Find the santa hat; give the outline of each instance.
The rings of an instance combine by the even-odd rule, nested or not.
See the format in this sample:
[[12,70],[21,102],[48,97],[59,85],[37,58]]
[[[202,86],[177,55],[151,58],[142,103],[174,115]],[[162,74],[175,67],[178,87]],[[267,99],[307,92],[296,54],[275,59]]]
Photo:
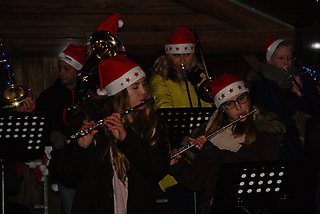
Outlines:
[[108,31],[117,36],[118,34],[118,28],[121,28],[124,24],[122,20],[120,19],[120,15],[119,13],[115,13],[111,15],[100,24],[96,30],[96,31],[100,31],[100,30],[104,31]]
[[99,64],[98,70],[100,79],[100,89],[97,89],[97,95],[105,95],[110,96],[114,95],[128,87],[133,84],[138,80],[146,76],[144,72],[139,65],[134,62],[127,57],[121,54],[117,54],[115,57],[103,59]]
[[84,48],[83,46],[79,46],[72,43],[70,43],[64,51],[59,54],[59,60],[61,60],[67,63],[73,67],[77,70],[80,70],[84,64],[86,60]]
[[166,54],[177,54],[194,53],[195,51],[195,46],[196,40],[194,35],[189,29],[182,27],[175,29],[170,35],[165,45],[165,50]]
[[211,94],[215,104],[216,108],[219,108],[222,103],[225,102],[232,97],[241,93],[248,92],[248,88],[242,80],[241,78],[234,74],[223,73],[223,74],[209,83],[209,87],[211,88]]
[[266,42],[265,46],[266,60],[269,61],[275,50],[281,42],[286,41],[286,40],[278,38],[274,38],[272,39],[268,39]]

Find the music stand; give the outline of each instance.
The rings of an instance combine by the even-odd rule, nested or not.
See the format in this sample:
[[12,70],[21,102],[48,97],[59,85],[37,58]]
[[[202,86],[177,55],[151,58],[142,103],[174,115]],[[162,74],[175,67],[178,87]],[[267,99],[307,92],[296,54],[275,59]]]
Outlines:
[[2,169],[2,210],[4,213],[4,169],[5,161],[22,161],[27,162],[34,159],[42,159],[44,152],[44,146],[43,142],[48,139],[47,122],[47,113],[31,112],[0,112],[0,154]]
[[224,164],[220,169],[215,192],[214,199],[212,205],[211,214],[230,213],[235,213],[239,214],[244,213],[307,213],[307,209],[311,209],[311,202],[314,195],[315,180],[311,173],[310,164],[305,160],[279,160],[277,161],[263,161],[239,163],[232,163]]
[[46,119],[47,113],[31,112],[0,112],[0,147],[1,149],[0,158],[6,160],[17,160],[26,162],[33,159],[43,159],[44,147],[43,141],[49,138],[48,137],[47,124]]
[[166,121],[167,127],[170,143],[172,148],[176,148],[181,147],[180,143],[184,137],[192,132],[192,130],[198,127],[209,120],[215,109],[211,107],[209,108],[163,108],[158,110],[159,116]]

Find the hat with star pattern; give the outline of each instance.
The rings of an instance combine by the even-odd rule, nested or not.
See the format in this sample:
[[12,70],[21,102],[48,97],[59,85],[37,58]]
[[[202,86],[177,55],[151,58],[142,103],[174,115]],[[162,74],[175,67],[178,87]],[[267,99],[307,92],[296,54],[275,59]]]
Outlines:
[[196,40],[194,35],[189,29],[182,27],[178,27],[180,28],[175,29],[170,35],[165,45],[165,50],[166,54],[179,54],[194,53],[195,51],[195,46]]
[[215,106],[219,109],[220,105],[232,97],[241,93],[247,92],[249,91],[247,85],[245,85],[245,84],[241,78],[234,74],[226,73],[224,73],[217,78],[213,80],[209,83],[209,87],[211,88],[211,94],[214,100]]
[[140,66],[127,57],[121,54],[117,54],[115,57],[103,59],[99,64],[98,69],[100,81],[100,88],[96,90],[98,95],[105,95],[110,96],[114,95],[128,87],[134,83],[138,80],[146,76],[144,71],[142,70]]

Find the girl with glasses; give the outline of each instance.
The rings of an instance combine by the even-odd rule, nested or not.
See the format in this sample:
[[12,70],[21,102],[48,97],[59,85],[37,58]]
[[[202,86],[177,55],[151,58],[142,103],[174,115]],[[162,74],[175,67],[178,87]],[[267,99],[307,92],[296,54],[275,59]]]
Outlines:
[[[210,83],[211,93],[217,110],[213,114],[207,123],[194,132],[189,139],[189,143],[196,143],[199,150],[191,164],[179,155],[175,158],[171,160],[170,174],[179,182],[195,191],[205,191],[205,196],[201,210],[201,214],[209,214],[214,193],[216,181],[218,174],[219,168],[223,163],[250,161],[269,160],[275,160],[278,158],[279,146],[282,134],[285,132],[285,128],[276,115],[253,105],[248,93],[249,91],[245,83],[236,75],[225,73]],[[224,129],[212,138],[205,137],[219,129]],[[230,126],[227,125],[236,120],[238,121]],[[239,120],[242,116],[244,118]]]

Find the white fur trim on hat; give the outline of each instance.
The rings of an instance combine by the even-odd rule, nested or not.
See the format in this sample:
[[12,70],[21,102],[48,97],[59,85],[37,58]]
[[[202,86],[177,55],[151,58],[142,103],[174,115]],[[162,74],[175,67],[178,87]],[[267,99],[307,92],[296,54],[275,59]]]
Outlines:
[[279,39],[275,41],[267,48],[266,56],[266,60],[269,61],[274,52],[277,47],[281,42],[286,41],[282,39]]
[[195,51],[195,44],[190,43],[188,44],[169,44],[165,45],[165,50],[166,54],[179,54],[194,53]]
[[232,97],[241,93],[247,92],[249,91],[248,88],[243,81],[239,81],[231,84],[219,91],[214,98],[215,105],[218,109],[222,103],[225,102]]
[[[146,76],[145,72],[142,70],[140,66],[138,66],[133,68],[119,78],[115,80],[104,88],[107,96],[111,96],[116,94],[121,91],[133,84],[138,80]],[[100,92],[104,93],[103,90]]]
[[80,70],[83,66],[83,65],[73,58],[67,55],[63,52],[62,51],[59,55],[59,60],[65,61],[67,63],[73,67],[77,70]]

